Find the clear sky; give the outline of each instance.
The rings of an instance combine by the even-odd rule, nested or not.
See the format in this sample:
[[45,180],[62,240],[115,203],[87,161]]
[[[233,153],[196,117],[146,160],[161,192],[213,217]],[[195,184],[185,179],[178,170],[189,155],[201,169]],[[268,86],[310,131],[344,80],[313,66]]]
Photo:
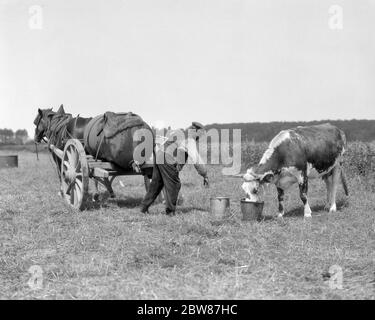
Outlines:
[[[34,128],[32,123],[38,108],[57,107],[63,103],[67,112],[84,116],[93,116],[109,111],[132,111],[139,114],[150,124],[164,123],[173,127],[186,127],[193,121],[208,123],[335,119],[375,119],[375,1],[365,0],[303,0],[266,1],[238,0],[34,0],[0,0],[0,128],[26,128],[31,136]],[[330,29],[331,14],[328,9],[334,4],[342,7],[342,29]],[[39,5],[42,10],[42,29],[35,29],[35,11],[28,12],[32,5]]]

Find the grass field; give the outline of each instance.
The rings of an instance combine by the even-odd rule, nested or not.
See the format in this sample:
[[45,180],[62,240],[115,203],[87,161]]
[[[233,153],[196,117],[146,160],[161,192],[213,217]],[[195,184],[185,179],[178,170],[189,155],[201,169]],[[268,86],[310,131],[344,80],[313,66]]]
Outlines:
[[[0,298],[5,299],[184,299],[375,299],[375,196],[365,179],[353,176],[349,179],[351,196],[347,199],[339,188],[339,212],[332,214],[323,211],[325,200],[325,187],[323,181],[312,181],[309,193],[313,214],[312,219],[304,220],[302,207],[296,187],[289,191],[285,202],[286,215],[283,221],[267,219],[259,223],[242,222],[238,199],[243,197],[240,179],[222,177],[220,167],[211,166],[209,170],[211,184],[210,189],[203,188],[201,179],[193,169],[186,166],[181,175],[184,202],[179,208],[175,217],[164,216],[162,204],[151,207],[149,215],[140,214],[138,207],[144,194],[143,178],[139,176],[115,178],[114,187],[118,199],[107,199],[103,190],[103,201],[82,212],[73,212],[57,194],[59,190],[58,177],[46,153],[40,155],[40,161],[36,161],[34,153],[19,151],[19,169],[0,169]],[[209,197],[222,195],[231,196],[231,216],[225,219],[209,214]],[[342,289],[332,287],[324,276],[332,265],[338,265],[343,271]],[[43,283],[39,289],[31,289],[28,284],[31,274],[28,269],[35,264],[43,270]],[[267,193],[265,214],[270,217],[277,212],[276,190],[271,186]]]

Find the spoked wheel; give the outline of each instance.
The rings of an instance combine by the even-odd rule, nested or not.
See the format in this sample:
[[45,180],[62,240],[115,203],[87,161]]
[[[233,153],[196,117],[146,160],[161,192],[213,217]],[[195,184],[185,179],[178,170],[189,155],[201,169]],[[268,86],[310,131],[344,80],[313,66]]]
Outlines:
[[85,151],[80,141],[76,139],[69,139],[65,146],[61,167],[61,172],[62,174],[61,179],[62,195],[69,205],[73,207],[74,209],[83,210],[88,196],[89,176],[88,164]]

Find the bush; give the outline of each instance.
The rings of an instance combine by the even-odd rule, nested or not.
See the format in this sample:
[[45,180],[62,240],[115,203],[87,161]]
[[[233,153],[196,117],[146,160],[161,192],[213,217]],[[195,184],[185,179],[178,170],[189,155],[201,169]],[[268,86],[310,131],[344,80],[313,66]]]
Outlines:
[[264,142],[258,143],[251,141],[246,141],[242,143],[242,167],[243,171],[250,167],[255,165],[258,164],[261,158],[268,147],[268,143]]
[[372,143],[356,141],[354,142],[348,143],[348,147],[344,155],[344,166],[347,172],[351,175],[358,175],[364,177],[373,175],[375,167],[374,165],[375,159],[375,144],[373,141]]

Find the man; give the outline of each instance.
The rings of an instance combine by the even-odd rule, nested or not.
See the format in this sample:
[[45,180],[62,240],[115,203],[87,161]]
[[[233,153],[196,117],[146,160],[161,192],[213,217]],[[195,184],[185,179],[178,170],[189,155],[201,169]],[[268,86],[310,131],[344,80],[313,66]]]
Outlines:
[[191,126],[187,130],[188,136],[176,141],[170,138],[165,141],[157,150],[154,150],[154,160],[152,181],[146,194],[142,202],[141,212],[147,213],[148,209],[157,197],[164,187],[165,190],[166,214],[172,216],[175,214],[176,204],[178,198],[178,194],[181,187],[179,173],[188,159],[194,164],[196,170],[203,178],[203,182],[204,186],[208,187],[209,183],[207,174],[207,170],[197,150],[196,145],[200,137],[204,135],[205,131],[203,125],[197,122],[193,122]]

